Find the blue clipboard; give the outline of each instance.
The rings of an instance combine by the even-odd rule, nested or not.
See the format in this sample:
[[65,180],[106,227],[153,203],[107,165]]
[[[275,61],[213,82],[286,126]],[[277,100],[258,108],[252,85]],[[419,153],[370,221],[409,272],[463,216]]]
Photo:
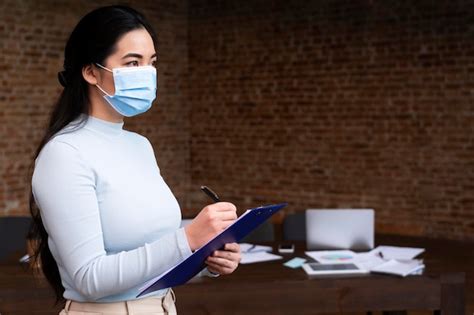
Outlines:
[[248,210],[245,214],[241,215],[236,221],[225,230],[219,234],[202,247],[197,250],[190,256],[162,275],[155,281],[144,288],[136,297],[139,297],[157,290],[176,286],[184,284],[206,267],[205,260],[216,250],[223,248],[225,244],[230,243],[237,242],[247,235],[275,213],[287,205],[287,203],[263,206]]

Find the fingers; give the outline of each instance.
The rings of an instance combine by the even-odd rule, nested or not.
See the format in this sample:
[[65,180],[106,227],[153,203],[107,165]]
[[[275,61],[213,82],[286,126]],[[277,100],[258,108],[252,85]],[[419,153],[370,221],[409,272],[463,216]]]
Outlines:
[[229,251],[215,251],[212,256],[210,256],[208,257],[215,258],[217,259],[215,260],[222,259],[223,259],[231,261],[235,261],[239,262],[240,256],[238,253]]
[[236,206],[234,204],[227,202],[220,202],[207,206],[210,207],[211,207],[218,211],[224,212],[227,211],[231,211],[236,212],[237,210]]
[[240,253],[240,245],[237,243],[227,243],[224,248],[225,250],[237,253]]
[[235,221],[237,217],[237,216],[236,212],[226,211],[228,212],[217,212],[219,219],[223,221]]
[[207,260],[208,263],[213,265],[220,266],[228,268],[234,269],[237,267],[238,263],[238,258],[232,259],[230,259],[218,257],[209,256]]
[[235,220],[237,217],[236,208],[233,204],[225,202],[221,202],[215,204],[209,205],[206,207],[211,216],[215,216],[215,217],[220,219],[221,220]]
[[237,219],[236,207],[232,204],[227,202],[222,202],[210,205],[205,207],[205,211],[209,221],[214,228],[218,231],[224,230],[226,228],[231,224]]
[[224,230],[237,219],[236,206],[227,202],[220,202],[209,205],[202,209],[200,212],[192,222],[184,228],[191,250],[194,250],[200,247],[217,234]]
[[238,266],[238,263],[239,259],[235,257],[232,257],[232,259],[228,259],[219,257],[216,257],[210,256],[206,261],[209,270],[215,273],[224,274],[229,274],[233,272]]
[[232,273],[235,269],[236,268],[230,268],[219,265],[217,265],[212,263],[208,263],[207,266],[208,270],[212,272],[213,273],[221,275],[227,275]]
[[224,250],[221,250],[213,252],[212,256],[208,257],[207,262],[213,263],[213,264],[228,268],[236,268],[240,262],[241,258],[240,247],[237,243],[229,243],[225,245]]

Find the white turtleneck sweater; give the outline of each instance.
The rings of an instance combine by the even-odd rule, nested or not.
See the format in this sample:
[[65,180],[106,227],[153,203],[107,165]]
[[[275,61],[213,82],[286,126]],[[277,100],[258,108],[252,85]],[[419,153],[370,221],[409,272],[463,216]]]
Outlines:
[[[32,183],[34,198],[40,210],[43,222],[49,237],[48,241],[49,247],[58,265],[65,292],[64,297],[72,300],[106,302],[133,300],[138,293],[138,289],[147,281],[173,266],[192,254],[183,228],[180,228],[181,214],[177,201],[160,174],[150,142],[143,136],[123,129],[123,123],[112,123],[91,116],[80,115],[88,119],[85,125],[74,130],[74,121],[46,144],[36,160]],[[161,290],[150,294],[163,296],[168,290]]]

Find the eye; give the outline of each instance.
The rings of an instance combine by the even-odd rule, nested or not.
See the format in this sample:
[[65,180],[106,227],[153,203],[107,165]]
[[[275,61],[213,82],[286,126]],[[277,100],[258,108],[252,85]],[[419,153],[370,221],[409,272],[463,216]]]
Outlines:
[[126,62],[126,66],[139,66],[139,62],[136,60],[132,61],[131,61],[127,63]]
[[157,65],[157,60],[153,60],[151,63],[151,66],[155,67],[156,69]]

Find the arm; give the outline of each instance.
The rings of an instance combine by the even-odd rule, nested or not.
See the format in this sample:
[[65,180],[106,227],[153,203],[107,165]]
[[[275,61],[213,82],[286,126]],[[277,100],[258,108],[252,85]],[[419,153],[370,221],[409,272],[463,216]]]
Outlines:
[[38,206],[41,210],[42,219],[49,236],[49,244],[55,247],[57,260],[73,282],[73,286],[88,300],[96,300],[100,298],[122,292],[141,284],[166,270],[191,254],[184,230],[180,229],[157,240],[133,250],[121,252],[113,255],[106,255],[97,198],[95,191],[95,176],[93,171],[82,158],[77,150],[69,144],[57,140],[53,140],[46,145],[38,158],[32,180],[33,192]]

